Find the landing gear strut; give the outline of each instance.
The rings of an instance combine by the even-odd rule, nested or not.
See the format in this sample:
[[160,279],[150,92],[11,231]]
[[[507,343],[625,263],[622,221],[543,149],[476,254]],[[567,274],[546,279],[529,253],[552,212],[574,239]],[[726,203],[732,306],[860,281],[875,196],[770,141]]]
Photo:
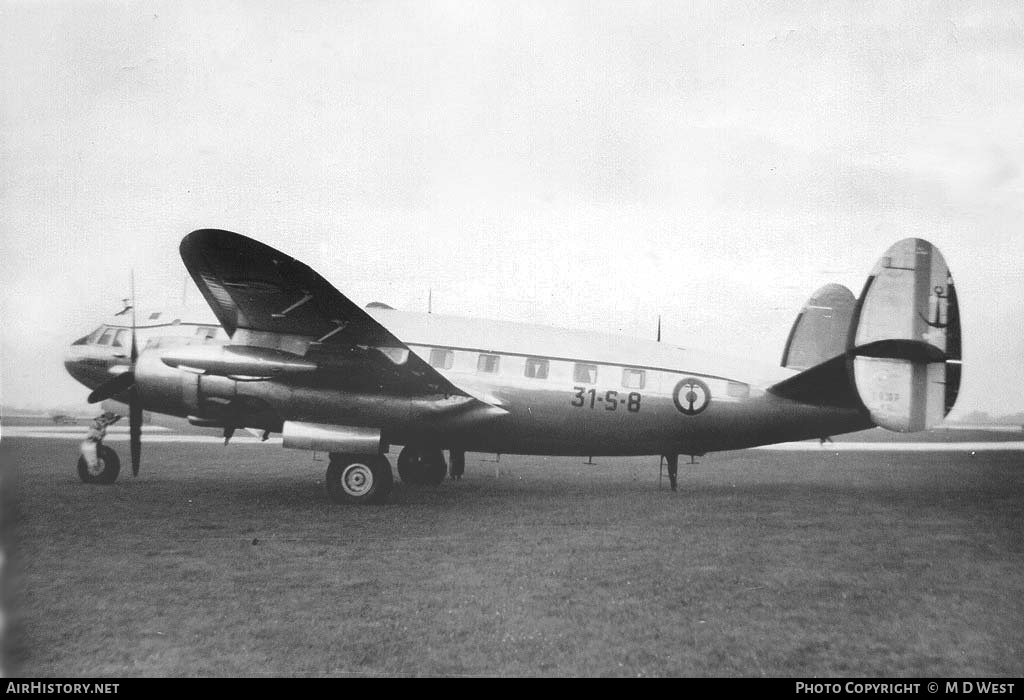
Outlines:
[[677,478],[679,455],[677,454],[664,455],[667,463],[667,469],[671,491],[677,491]]
[[384,455],[356,455],[337,453],[331,453],[329,465],[326,472],[325,485],[328,496],[333,502],[341,504],[381,504],[385,501],[393,486],[393,477],[390,464]]
[[399,476],[403,483],[422,485],[438,485],[443,481],[447,471],[446,465],[442,451],[437,448],[409,445],[400,452],[397,464]]
[[452,449],[449,450],[450,476],[452,480],[461,480],[465,470],[465,454],[464,450]]

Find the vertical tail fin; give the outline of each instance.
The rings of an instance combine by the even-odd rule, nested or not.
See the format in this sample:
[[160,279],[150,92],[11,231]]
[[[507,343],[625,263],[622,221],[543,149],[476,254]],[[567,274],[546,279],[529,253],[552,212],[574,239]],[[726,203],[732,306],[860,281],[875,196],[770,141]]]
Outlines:
[[877,425],[900,432],[923,430],[940,421],[953,407],[959,390],[962,364],[960,316],[954,282],[943,256],[930,242],[909,237],[893,245],[872,269],[853,314],[848,352],[851,378],[861,402]]
[[803,370],[818,365],[844,353],[847,349],[851,319],[857,302],[851,291],[841,284],[827,284],[813,294],[795,320],[782,357],[781,365],[790,369]]
[[841,285],[827,285],[814,294],[794,324],[783,358],[783,366],[803,371],[769,388],[772,394],[811,405],[861,409],[876,425],[902,433],[927,429],[945,417],[955,404],[961,382],[961,324],[956,291],[950,271],[940,252],[926,240],[910,238],[894,244],[873,268],[858,301]]

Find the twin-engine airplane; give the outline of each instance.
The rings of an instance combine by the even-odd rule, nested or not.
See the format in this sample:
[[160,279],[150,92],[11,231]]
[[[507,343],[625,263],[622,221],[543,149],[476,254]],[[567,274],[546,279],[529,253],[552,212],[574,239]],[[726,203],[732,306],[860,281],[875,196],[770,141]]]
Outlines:
[[[188,234],[179,246],[183,261],[220,323],[198,324],[149,318],[139,325],[127,313],[73,344],[65,365],[72,376],[93,390],[89,402],[113,399],[129,404],[133,473],[139,469],[142,409],[186,418],[194,424],[222,428],[227,439],[237,427],[282,433],[284,447],[331,453],[325,490],[338,503],[383,503],[394,485],[388,446],[403,445],[396,464],[402,482],[438,484],[447,472],[443,451],[448,449],[452,477],[462,476],[466,451],[517,454],[594,456],[659,455],[667,458],[673,483],[679,456],[828,436],[878,426],[901,432],[924,430],[941,420],[954,405],[961,378],[960,322],[955,287],[942,254],[927,241],[910,238],[894,244],[874,267],[858,299],[843,285],[828,284],[812,296],[794,323],[779,368],[763,371],[744,363],[655,342],[538,326],[402,312],[376,302],[360,309],[308,266],[253,239],[225,231],[205,229]],[[103,445],[95,468],[78,469],[84,482],[111,483],[120,464],[115,453]]]

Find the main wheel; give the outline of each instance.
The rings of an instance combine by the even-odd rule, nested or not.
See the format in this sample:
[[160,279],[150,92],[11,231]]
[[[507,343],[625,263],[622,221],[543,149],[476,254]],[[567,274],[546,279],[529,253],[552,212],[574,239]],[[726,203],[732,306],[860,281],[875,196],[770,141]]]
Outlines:
[[384,455],[356,455],[332,454],[326,474],[325,485],[328,496],[333,502],[341,504],[379,504],[385,501],[393,486],[393,478],[390,464]]
[[442,451],[437,448],[408,445],[401,452],[398,459],[398,473],[403,483],[414,484],[439,485],[444,479],[447,469]]
[[77,471],[80,478],[84,483],[101,484],[112,484],[116,479],[120,470],[120,464],[119,459],[115,451],[107,446],[102,444],[97,447],[97,462],[95,467],[90,467],[84,456],[80,456],[77,465]]

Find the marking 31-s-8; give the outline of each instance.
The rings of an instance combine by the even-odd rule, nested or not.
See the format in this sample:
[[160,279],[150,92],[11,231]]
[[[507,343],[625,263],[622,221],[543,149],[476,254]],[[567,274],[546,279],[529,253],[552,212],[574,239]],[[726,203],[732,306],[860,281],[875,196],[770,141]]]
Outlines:
[[615,411],[620,405],[624,405],[627,411],[635,413],[640,411],[642,396],[639,392],[631,392],[626,396],[620,398],[617,391],[613,390],[606,391],[602,397],[595,389],[578,386],[573,386],[574,394],[571,405],[575,407],[588,407],[593,410],[597,404],[603,404],[604,410]]

